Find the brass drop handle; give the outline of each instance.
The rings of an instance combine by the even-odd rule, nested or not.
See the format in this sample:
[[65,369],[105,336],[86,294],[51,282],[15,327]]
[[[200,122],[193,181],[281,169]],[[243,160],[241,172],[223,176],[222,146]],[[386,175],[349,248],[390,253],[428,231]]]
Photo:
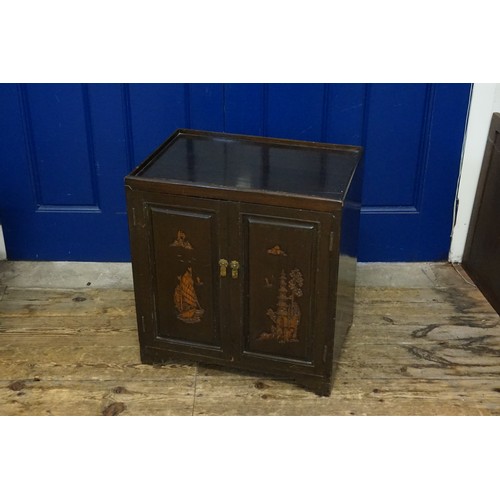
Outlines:
[[232,272],[232,277],[233,279],[237,279],[238,277],[238,270],[240,266],[239,262],[234,260],[232,261],[231,261],[230,265]]
[[219,260],[220,272],[220,277],[226,277],[227,273],[227,267],[229,264],[227,260],[222,258],[222,259]]

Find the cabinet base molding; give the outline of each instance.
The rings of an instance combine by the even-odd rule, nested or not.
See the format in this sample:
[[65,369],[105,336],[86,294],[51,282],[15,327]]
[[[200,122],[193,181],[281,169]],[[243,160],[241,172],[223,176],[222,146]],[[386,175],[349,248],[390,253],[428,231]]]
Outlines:
[[275,370],[273,374],[267,371],[264,374],[262,371],[244,363],[235,363],[228,360],[222,363],[202,357],[194,356],[187,354],[166,355],[165,351],[160,349],[154,349],[146,347],[140,351],[141,361],[143,364],[158,365],[175,362],[182,363],[197,363],[202,367],[224,371],[243,371],[251,375],[265,375],[270,378],[278,381],[283,380],[287,381],[312,392],[320,396],[326,397],[331,394],[332,386],[332,382],[330,378],[326,380],[323,375],[314,376],[302,374],[291,377],[287,370]]

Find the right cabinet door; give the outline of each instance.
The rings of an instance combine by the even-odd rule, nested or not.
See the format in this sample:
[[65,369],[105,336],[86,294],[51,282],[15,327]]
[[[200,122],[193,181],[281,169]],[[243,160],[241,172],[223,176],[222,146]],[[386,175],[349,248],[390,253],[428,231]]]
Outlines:
[[239,204],[237,212],[241,261],[240,283],[242,300],[239,305],[240,333],[239,355],[243,364],[257,368],[269,368],[276,372],[323,373],[329,331],[333,335],[333,291],[330,283],[332,276],[336,274],[335,265],[332,266],[334,226],[336,222],[334,216],[323,213],[259,205]]

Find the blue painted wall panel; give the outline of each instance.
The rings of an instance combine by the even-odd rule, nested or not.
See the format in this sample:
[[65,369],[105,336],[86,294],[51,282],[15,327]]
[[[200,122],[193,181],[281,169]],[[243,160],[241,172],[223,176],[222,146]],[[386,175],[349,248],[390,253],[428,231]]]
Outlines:
[[18,85],[12,84],[2,84],[0,88],[0,219],[7,248],[7,257],[12,258],[37,258],[37,254],[33,244],[33,234],[36,227],[30,222],[37,207],[35,188],[29,165],[29,154],[25,134],[24,122],[21,110],[22,106]]
[[247,134],[360,145],[366,148],[364,161],[365,177],[360,237],[360,260],[390,261],[431,260],[445,259],[449,248],[453,206],[470,90],[469,84],[372,84],[150,84],[20,85],[0,85],[0,214],[9,259],[125,261],[130,259],[123,177],[177,128],[193,128]]
[[265,84],[227,84],[224,86],[225,108],[225,130],[230,133],[256,135],[261,136],[265,134],[265,117],[264,100],[266,89]]
[[220,131],[224,131],[224,86],[221,84],[189,84],[186,97],[188,101],[187,104],[189,112],[187,126],[194,129]]
[[92,140],[89,136],[88,103],[85,85],[43,84],[28,84],[20,88],[30,161],[30,167],[35,184],[38,205],[69,206],[82,205],[95,206],[97,202],[95,190],[93,151]]
[[323,136],[325,85],[321,84],[269,84],[267,90],[266,105],[267,113],[266,136],[315,141],[320,141]]
[[122,86],[110,84],[89,84],[88,89],[90,118],[94,151],[94,157],[100,205],[104,213],[112,213],[118,211],[124,214],[126,210],[123,193],[116,187],[133,167],[136,160],[130,156],[131,152],[130,145],[128,141],[129,134],[128,125],[128,111],[124,103],[124,95]]
[[[447,259],[451,236],[454,198],[458,179],[461,152],[470,95],[471,86],[463,84],[433,84],[428,90],[426,115],[422,126],[418,173],[405,159],[407,143],[413,144],[411,137],[405,142],[385,143],[386,157],[390,159],[389,167],[400,177],[400,184],[395,184],[393,189],[397,190],[413,181],[415,206],[398,206],[399,200],[385,191],[384,172],[379,163],[373,161],[373,156],[383,158],[377,142],[366,142],[365,171],[369,171],[365,177],[363,199],[363,206],[360,225],[360,261],[435,261]],[[381,112],[370,108],[369,113],[376,113],[375,117],[369,117],[377,126],[390,128],[399,122],[405,132],[415,127],[415,123],[405,124],[397,116],[384,115],[377,119]],[[408,99],[414,96],[415,86],[401,85],[398,92],[408,89]]]
[[185,85],[181,84],[152,84],[146,85],[140,84],[124,85],[124,91],[126,99],[126,111],[130,114],[128,124],[130,128],[128,135],[134,163],[138,164],[164,141],[173,130],[186,126],[186,116]]
[[324,128],[325,136],[321,139],[326,142],[357,145],[364,144],[364,130],[367,84],[328,84],[326,91],[326,112]]
[[428,140],[428,134],[424,129],[425,121],[431,103],[428,97],[431,93],[429,86],[422,84],[413,85],[382,84],[370,86],[369,107],[365,144],[366,148],[364,204],[368,206],[414,206],[416,201],[414,196],[415,184],[419,178],[419,173],[423,160],[421,150]]

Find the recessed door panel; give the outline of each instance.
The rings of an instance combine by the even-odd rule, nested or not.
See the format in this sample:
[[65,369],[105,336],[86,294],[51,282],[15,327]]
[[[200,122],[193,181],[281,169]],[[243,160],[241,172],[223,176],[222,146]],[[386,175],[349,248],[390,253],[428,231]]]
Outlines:
[[218,323],[219,297],[219,285],[215,265],[217,261],[219,242],[217,238],[217,215],[215,211],[159,205],[149,205],[151,229],[151,261],[155,278],[154,289],[155,302],[153,305],[156,318],[156,339],[160,340],[165,339],[177,344],[210,346],[216,349],[221,347],[221,337]]
[[[288,210],[290,217],[281,217],[272,215],[241,213],[241,219],[244,254],[243,293],[243,357],[279,363],[292,363],[304,367],[316,367],[321,360],[318,354],[324,345],[323,334],[317,334],[325,324],[327,315],[328,293],[327,283],[330,267],[328,256],[328,244],[323,234],[332,221],[325,213],[319,220],[302,220],[293,216],[297,211]],[[317,296],[322,285],[323,297]]]

